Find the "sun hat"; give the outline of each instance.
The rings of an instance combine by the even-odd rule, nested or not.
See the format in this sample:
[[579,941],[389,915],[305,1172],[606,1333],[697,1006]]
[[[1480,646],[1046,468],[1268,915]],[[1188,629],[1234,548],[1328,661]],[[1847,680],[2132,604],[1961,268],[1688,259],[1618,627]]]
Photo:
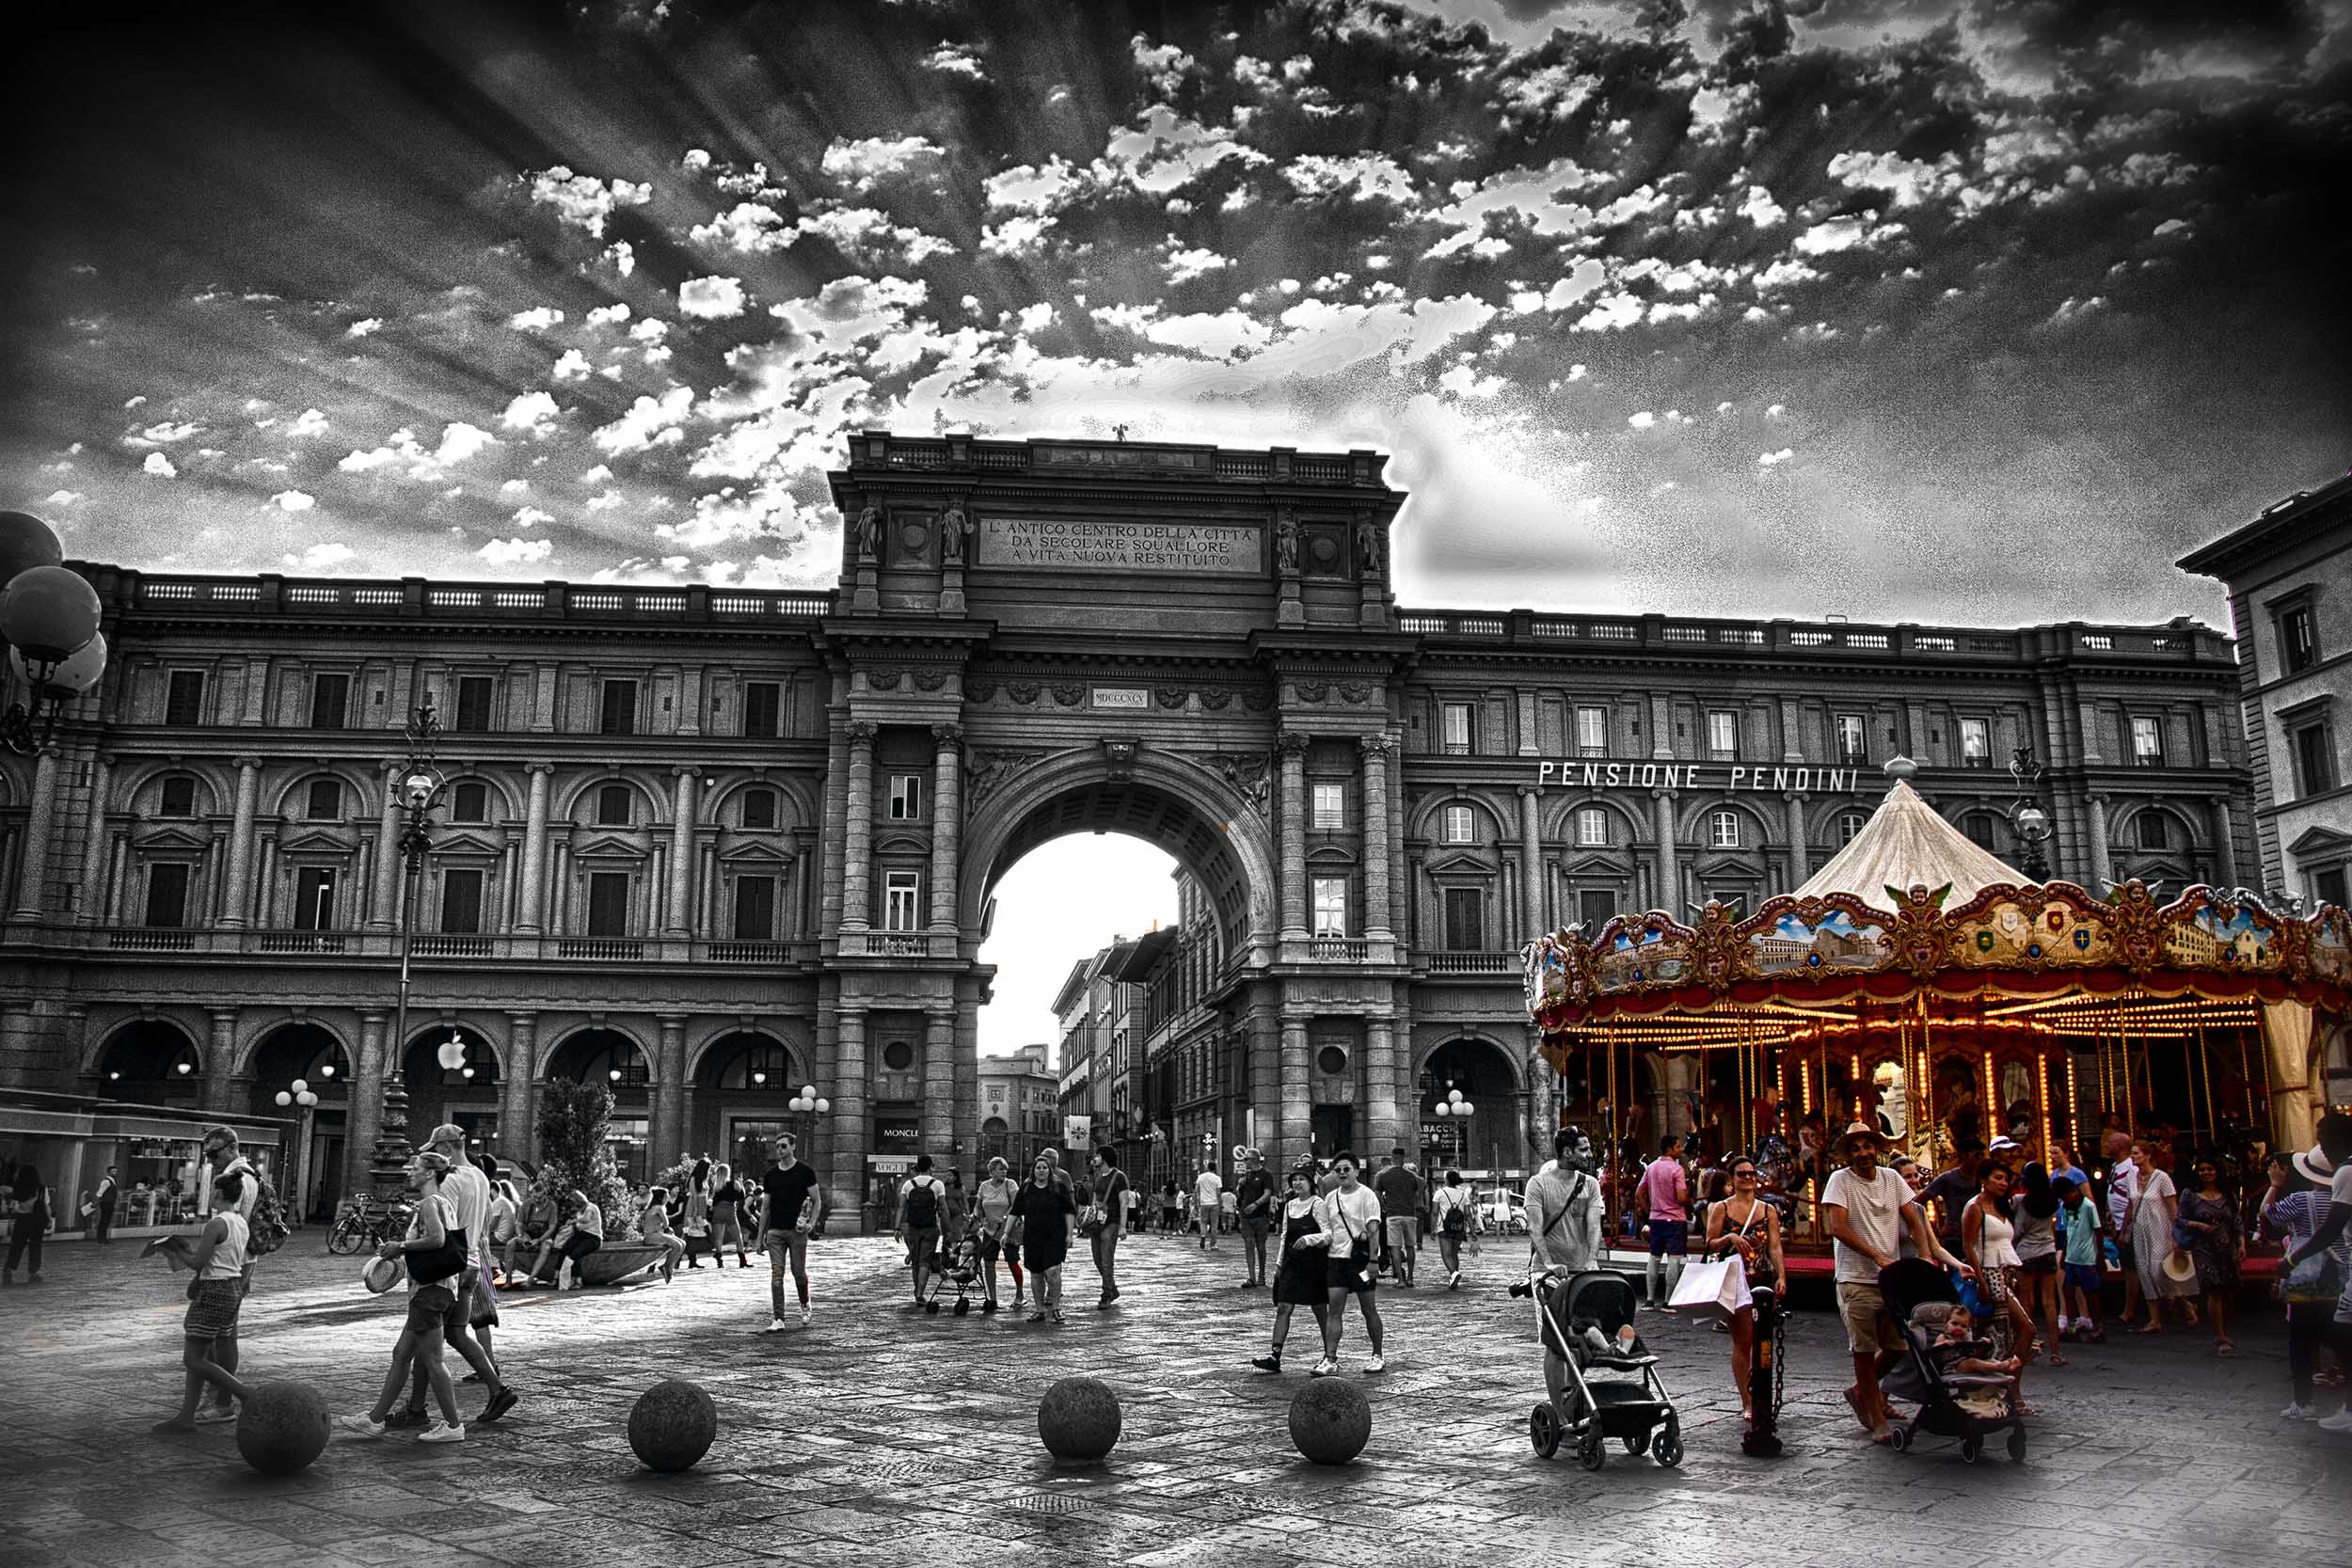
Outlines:
[[2293,1164],[2300,1174],[2316,1184],[2324,1186],[2330,1183],[2333,1172],[2333,1164],[2321,1147],[2315,1145],[2310,1149],[2293,1155]]
[[2177,1283],[2185,1283],[2195,1279],[2196,1268],[2194,1259],[2185,1249],[2176,1250],[2167,1257],[2161,1270],[2168,1278]]
[[385,1293],[400,1281],[402,1275],[402,1265],[399,1259],[378,1256],[371,1259],[363,1267],[361,1280],[367,1290],[375,1294]]
[[2004,1150],[2021,1148],[2022,1145],[2015,1140],[2005,1135],[1995,1136],[1987,1148],[1987,1153],[1996,1153]]
[[1849,1126],[1839,1138],[1838,1147],[1841,1152],[1849,1148],[1856,1139],[1868,1139],[1874,1146],[1884,1147],[1885,1140],[1877,1130],[1862,1123],[1857,1122]]

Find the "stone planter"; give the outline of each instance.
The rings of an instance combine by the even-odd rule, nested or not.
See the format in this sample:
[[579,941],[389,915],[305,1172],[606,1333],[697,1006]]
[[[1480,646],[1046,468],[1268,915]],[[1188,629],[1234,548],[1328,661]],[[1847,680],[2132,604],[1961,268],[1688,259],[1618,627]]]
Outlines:
[[576,1266],[576,1277],[583,1286],[599,1287],[616,1284],[659,1263],[666,1250],[657,1243],[625,1241],[606,1243]]

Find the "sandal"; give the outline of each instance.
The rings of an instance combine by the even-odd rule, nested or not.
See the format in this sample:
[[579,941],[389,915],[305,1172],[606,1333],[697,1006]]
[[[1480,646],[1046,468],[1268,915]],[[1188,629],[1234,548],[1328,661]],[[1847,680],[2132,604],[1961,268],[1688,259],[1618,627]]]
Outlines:
[[2216,1354],[2226,1357],[2234,1355],[2233,1342],[2224,1340],[2217,1343]]
[[2071,1360],[2054,1351],[2049,1358],[2048,1365],[2053,1368],[2068,1366],[2072,1364]]

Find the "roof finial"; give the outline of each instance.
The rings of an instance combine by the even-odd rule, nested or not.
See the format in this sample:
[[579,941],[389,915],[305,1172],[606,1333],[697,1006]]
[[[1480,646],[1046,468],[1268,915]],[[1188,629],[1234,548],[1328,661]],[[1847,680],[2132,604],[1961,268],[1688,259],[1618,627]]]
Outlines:
[[1900,783],[1906,783],[1915,776],[1918,767],[1912,759],[1899,754],[1888,759],[1883,766],[1883,771],[1891,779]]

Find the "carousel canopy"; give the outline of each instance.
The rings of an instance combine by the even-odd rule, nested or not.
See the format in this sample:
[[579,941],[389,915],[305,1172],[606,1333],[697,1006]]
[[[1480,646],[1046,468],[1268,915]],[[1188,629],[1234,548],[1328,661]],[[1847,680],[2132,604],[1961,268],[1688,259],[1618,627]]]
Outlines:
[[1963,905],[1988,885],[2028,886],[2032,880],[1966,837],[1915,791],[1908,783],[1916,765],[1899,756],[1884,766],[1895,782],[1878,809],[1851,842],[1790,895],[1799,899],[1843,892],[1883,908],[1889,889],[1905,890],[1917,886],[1932,890],[1949,885],[1948,905]]

